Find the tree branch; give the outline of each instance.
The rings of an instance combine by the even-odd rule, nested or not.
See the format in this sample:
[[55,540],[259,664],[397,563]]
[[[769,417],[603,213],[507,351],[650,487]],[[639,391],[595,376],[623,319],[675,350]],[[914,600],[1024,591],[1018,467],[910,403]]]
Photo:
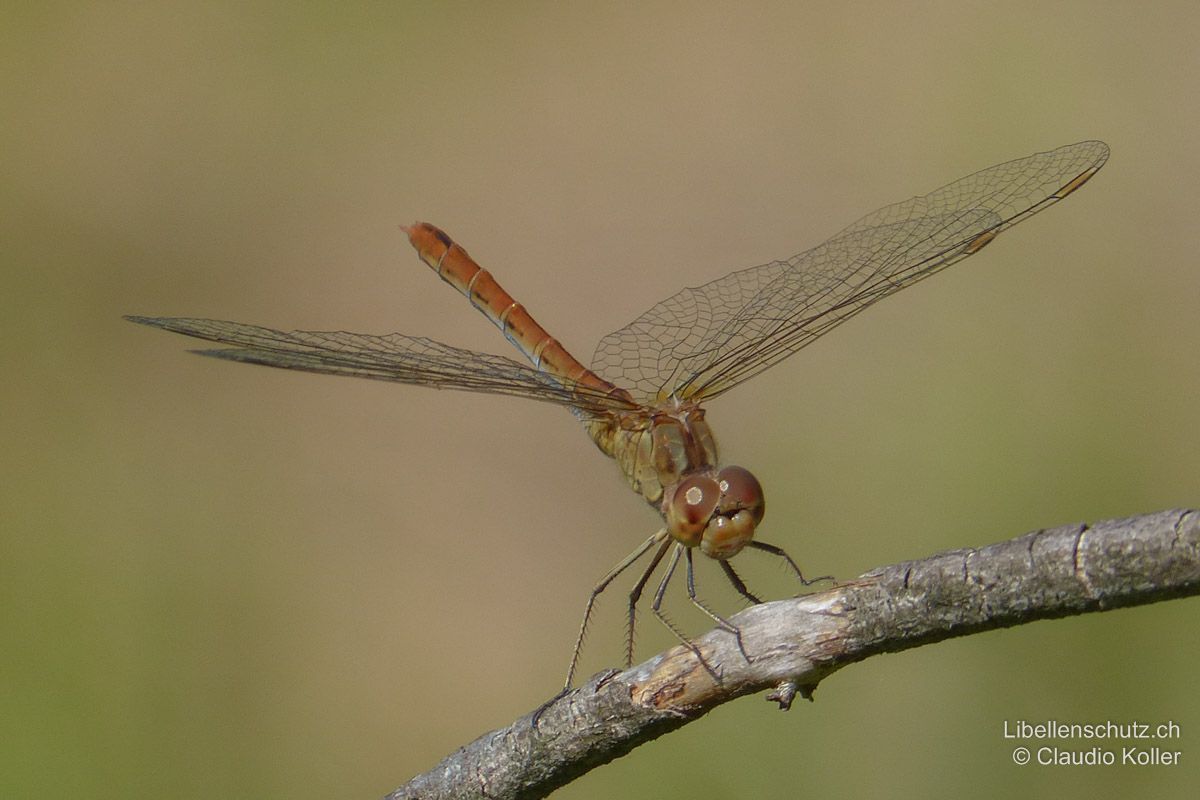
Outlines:
[[751,607],[730,619],[740,629],[744,655],[733,634],[717,628],[694,641],[720,679],[718,684],[687,647],[676,647],[626,671],[602,674],[543,708],[468,744],[391,794],[387,798],[540,798],[586,772],[698,718],[716,706],[740,696],[774,688],[768,697],[787,709],[795,693],[808,698],[820,680],[840,668],[879,653],[894,652],[959,636],[1036,621],[1200,594],[1200,510],[1173,510],[1124,519],[1041,530],[979,549],[960,549],[880,568],[827,591]]

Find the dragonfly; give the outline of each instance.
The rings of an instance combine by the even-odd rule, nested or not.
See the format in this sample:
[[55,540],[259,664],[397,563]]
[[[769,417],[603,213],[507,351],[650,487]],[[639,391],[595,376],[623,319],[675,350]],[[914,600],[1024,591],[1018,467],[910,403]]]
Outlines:
[[345,332],[288,331],[213,319],[127,316],[130,321],[218,343],[224,347],[195,351],[210,357],[288,369],[527,398],[565,407],[577,417],[600,450],[614,460],[631,488],[662,516],[662,526],[608,572],[590,591],[567,672],[564,692],[571,687],[596,601],[607,586],[648,553],[652,553],[628,596],[625,665],[633,664],[635,615],[643,592],[665,557],[666,564],[653,595],[651,611],[711,671],[698,649],[661,609],[666,589],[682,561],[690,602],[741,641],[737,627],[698,597],[694,576],[694,551],[715,560],[736,591],[750,604],[760,603],[729,561],[746,548],[777,556],[806,585],[811,583],[783,548],[755,539],[766,509],[762,486],[749,469],[721,464],[703,404],[742,384],[810,344],[871,305],[982,250],[1002,232],[1053,205],[1081,187],[1106,163],[1110,149],[1101,141],[1084,141],[985,168],[929,193],[890,205],[868,214],[823,243],[790,258],[735,271],[697,287],[682,289],[599,341],[589,368],[575,358],[445,232],[423,221],[402,228],[421,259],[495,325],[529,363],[406,334],[371,335]]

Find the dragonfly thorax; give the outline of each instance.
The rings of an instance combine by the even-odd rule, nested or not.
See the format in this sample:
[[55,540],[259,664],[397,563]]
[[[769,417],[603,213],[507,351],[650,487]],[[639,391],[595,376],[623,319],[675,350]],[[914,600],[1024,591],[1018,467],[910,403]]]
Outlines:
[[690,403],[674,403],[649,415],[595,419],[589,425],[589,431],[601,449],[615,459],[633,489],[663,514],[671,537],[688,547],[699,547],[704,554],[722,560],[732,557],[751,541],[765,509],[761,485],[749,471],[733,465],[718,469],[717,444],[702,409]]

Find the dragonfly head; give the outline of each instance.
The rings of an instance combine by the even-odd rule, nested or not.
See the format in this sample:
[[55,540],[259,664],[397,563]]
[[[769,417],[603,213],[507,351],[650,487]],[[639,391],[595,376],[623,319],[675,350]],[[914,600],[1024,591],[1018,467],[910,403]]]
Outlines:
[[741,467],[729,466],[717,471],[709,470],[693,473],[685,477],[676,485],[664,507],[669,532],[674,539],[689,547],[699,546],[704,554],[719,560],[730,559],[752,540],[756,528],[764,516],[765,506],[761,485],[749,471]]

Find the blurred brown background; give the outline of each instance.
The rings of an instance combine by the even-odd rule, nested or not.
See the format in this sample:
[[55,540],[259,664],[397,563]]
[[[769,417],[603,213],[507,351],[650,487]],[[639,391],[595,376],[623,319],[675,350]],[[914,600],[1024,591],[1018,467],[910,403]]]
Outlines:
[[[588,587],[658,522],[565,412],[533,403],[252,368],[187,356],[188,340],[123,323],[121,313],[211,316],[279,327],[413,333],[511,355],[500,335],[418,262],[396,226],[423,218],[445,227],[585,361],[599,337],[681,287],[811,247],[865,213],[1004,160],[1086,138],[1106,139],[1114,156],[1087,188],[946,274],[890,300],[709,408],[726,459],[755,469],[770,500],[761,538],[787,547],[811,571],[849,577],[878,564],[1011,537],[1035,528],[1200,503],[1200,336],[1195,221],[1200,205],[1197,84],[1200,7],[1193,3],[687,4],[229,4],[8,4],[0,36],[0,225],[3,301],[0,796],[374,798],[479,734],[527,711],[557,690]],[[1200,778],[1195,599],[990,633],[866,662],[833,677],[789,715],[747,698],[584,778],[558,796],[749,797],[911,794],[931,796],[1184,796]],[[1183,764],[1155,769],[1015,767],[1002,725],[1017,720],[1178,722]],[[584,657],[587,674],[620,660],[620,594],[605,604]],[[744,571],[772,597],[792,590],[773,563],[747,560]],[[670,643],[646,614],[640,656]],[[693,631],[706,629],[675,596],[675,616]],[[699,579],[731,611],[715,569]]]

